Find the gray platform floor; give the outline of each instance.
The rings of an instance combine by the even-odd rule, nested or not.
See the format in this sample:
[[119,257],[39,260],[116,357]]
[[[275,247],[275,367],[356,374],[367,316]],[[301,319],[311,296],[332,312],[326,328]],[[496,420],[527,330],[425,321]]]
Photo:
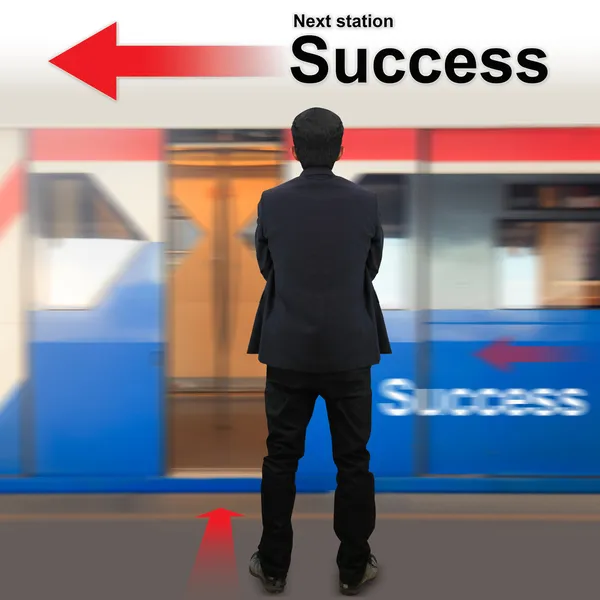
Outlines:
[[[378,504],[379,521],[371,543],[381,565],[381,578],[361,596],[372,598],[491,600],[499,599],[568,600],[599,598],[600,496],[379,495]],[[257,582],[247,575],[247,561],[260,536],[260,498],[254,495],[98,496],[0,496],[0,597],[9,600],[61,599],[189,600],[186,587],[206,523],[194,516],[221,506],[245,514],[233,522],[239,581],[224,580],[225,598],[264,598]],[[337,543],[332,527],[333,496],[299,496],[296,505],[294,558],[286,592],[280,597],[317,600],[337,597],[335,558]],[[206,592],[195,597],[216,600],[214,594]]]

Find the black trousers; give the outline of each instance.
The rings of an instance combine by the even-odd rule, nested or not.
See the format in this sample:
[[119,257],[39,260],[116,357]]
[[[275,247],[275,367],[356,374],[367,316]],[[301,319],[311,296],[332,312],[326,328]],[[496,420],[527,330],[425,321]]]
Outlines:
[[267,576],[286,577],[290,565],[293,542],[292,515],[296,493],[295,478],[299,460],[304,455],[306,430],[319,395],[325,400],[332,439],[333,457],[338,471],[334,507],[334,530],[340,542],[337,561],[342,580],[352,585],[362,578],[370,553],[369,538],[374,530],[376,517],[374,479],[369,470],[370,455],[367,448],[371,430],[372,397],[370,368],[330,374],[319,374],[290,371],[268,367],[265,396],[268,431],[267,448],[268,453],[263,462],[261,491],[263,530],[259,551],[262,567]]

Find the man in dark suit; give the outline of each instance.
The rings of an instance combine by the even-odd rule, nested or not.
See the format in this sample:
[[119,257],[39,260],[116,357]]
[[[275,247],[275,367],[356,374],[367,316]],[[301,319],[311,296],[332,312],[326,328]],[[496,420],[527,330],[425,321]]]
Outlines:
[[262,470],[262,508],[263,532],[258,551],[251,558],[250,572],[261,580],[266,591],[277,593],[284,589],[291,558],[293,535],[291,520],[296,491],[295,478],[299,460],[304,455],[305,433],[319,395],[325,400],[333,443],[333,456],[338,472],[334,511],[334,530],[340,541],[337,559],[341,592],[350,595],[377,575],[377,564],[368,542],[376,524],[374,478],[369,469],[370,456],[367,447],[371,431],[372,394],[371,389],[371,366],[379,362],[381,353],[392,353],[380,307],[372,282],[378,271],[383,253],[383,236],[376,195],[332,173],[332,168],[342,154],[343,123],[336,114],[321,108],[312,108],[298,115],[292,124],[293,153],[304,169],[300,176],[261,194],[255,240],[258,263],[266,284],[258,309],[248,350],[267,366],[265,399],[268,430],[267,451]]

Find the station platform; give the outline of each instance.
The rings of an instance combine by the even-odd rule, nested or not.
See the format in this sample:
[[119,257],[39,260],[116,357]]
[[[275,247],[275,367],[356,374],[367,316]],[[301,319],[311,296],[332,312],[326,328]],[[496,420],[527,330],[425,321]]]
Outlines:
[[[2,558],[0,593],[11,600],[50,598],[86,600],[170,600],[189,599],[188,582],[207,521],[196,516],[220,507],[245,515],[232,520],[239,578],[235,590],[228,581],[231,598],[264,598],[260,584],[247,573],[248,558],[255,549],[260,533],[260,499],[258,495],[122,495],[78,495],[0,496],[0,554]],[[598,541],[600,537],[600,497],[559,495],[378,495],[378,524],[371,543],[381,565],[380,579],[358,596],[376,599],[405,598],[412,600],[454,599],[476,600],[596,598]],[[332,527],[333,495],[300,495],[296,501],[294,558],[283,598],[316,600],[339,597],[335,561],[337,542]]]

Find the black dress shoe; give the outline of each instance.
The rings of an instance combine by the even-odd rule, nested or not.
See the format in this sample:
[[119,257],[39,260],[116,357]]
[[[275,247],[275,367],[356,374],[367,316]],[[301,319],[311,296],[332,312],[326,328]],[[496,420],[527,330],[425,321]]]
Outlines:
[[367,583],[372,581],[377,577],[378,571],[378,566],[377,561],[374,555],[370,555],[364,574],[360,582],[356,584],[347,584],[340,580],[340,591],[342,595],[350,596],[357,595],[363,586]]
[[271,594],[276,594],[281,593],[284,591],[286,584],[286,579],[284,578],[268,577],[263,571],[258,552],[255,552],[250,559],[249,571],[251,575],[261,580],[264,590]]

